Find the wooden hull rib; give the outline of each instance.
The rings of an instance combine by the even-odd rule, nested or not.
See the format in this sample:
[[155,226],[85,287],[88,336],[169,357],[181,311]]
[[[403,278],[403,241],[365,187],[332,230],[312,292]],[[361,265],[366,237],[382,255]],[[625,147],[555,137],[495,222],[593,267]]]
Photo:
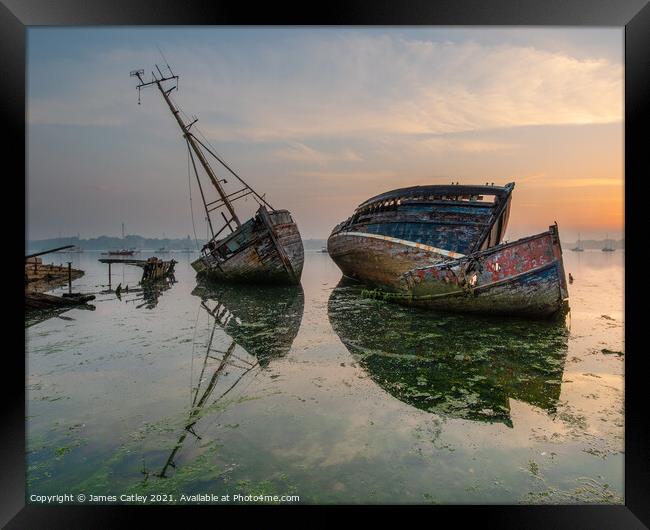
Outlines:
[[538,317],[549,317],[565,308],[568,294],[557,227],[551,226],[549,231],[506,244],[450,262],[412,270],[402,275],[402,292],[393,298],[400,303],[438,310]]
[[295,285],[299,284],[304,262],[304,250],[301,237],[297,226],[287,210],[282,210],[269,212],[262,206],[254,217],[226,238],[217,242],[203,252],[201,257],[191,264],[199,277],[215,281],[230,281]]

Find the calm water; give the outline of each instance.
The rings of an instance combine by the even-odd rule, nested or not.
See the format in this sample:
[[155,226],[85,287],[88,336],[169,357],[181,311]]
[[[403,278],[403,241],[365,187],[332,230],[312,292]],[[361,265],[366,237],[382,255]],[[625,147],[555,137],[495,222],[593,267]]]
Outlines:
[[[339,270],[326,254],[307,251],[301,288],[197,288],[189,255],[177,254],[177,283],[158,293],[97,294],[94,311],[76,309],[26,327],[28,380],[28,494],[122,495],[131,493],[196,494],[292,494],[307,503],[623,503],[623,384],[624,362],[623,303],[623,252],[586,251],[580,254],[565,251],[565,267],[576,279],[569,287],[571,311],[566,324],[432,314],[360,297],[360,286],[341,284]],[[87,274],[73,283],[77,291],[98,292],[107,288],[107,266],[97,263],[98,252],[50,257],[50,262],[72,261]],[[112,285],[137,287],[139,268],[114,265]]]

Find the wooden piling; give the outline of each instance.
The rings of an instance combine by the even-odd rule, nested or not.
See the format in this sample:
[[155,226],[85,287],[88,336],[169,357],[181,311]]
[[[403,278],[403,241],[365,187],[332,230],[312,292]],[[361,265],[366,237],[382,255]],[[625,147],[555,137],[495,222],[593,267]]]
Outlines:
[[67,262],[68,266],[68,291],[71,295],[72,291],[72,285],[71,287],[72,279],[72,262]]

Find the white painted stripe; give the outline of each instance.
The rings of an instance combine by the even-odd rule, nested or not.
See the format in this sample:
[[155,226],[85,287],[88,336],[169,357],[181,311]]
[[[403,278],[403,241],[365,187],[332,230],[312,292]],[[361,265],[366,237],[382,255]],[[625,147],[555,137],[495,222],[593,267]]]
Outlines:
[[383,240],[403,245],[417,248],[429,251],[453,258],[460,258],[466,256],[463,254],[419,243],[378,234],[355,232],[342,232],[332,236],[335,237],[344,236],[348,235],[353,236],[371,238]]

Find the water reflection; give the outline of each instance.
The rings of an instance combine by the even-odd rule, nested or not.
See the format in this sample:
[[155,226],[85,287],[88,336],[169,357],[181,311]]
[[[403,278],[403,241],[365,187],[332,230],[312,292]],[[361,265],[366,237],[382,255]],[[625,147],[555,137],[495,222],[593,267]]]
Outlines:
[[173,274],[155,281],[142,282],[140,289],[132,289],[129,291],[121,289],[121,283],[115,291],[116,296],[120,301],[125,293],[136,293],[136,297],[126,299],[127,302],[133,302],[137,303],[137,308],[153,309],[157,306],[159,299],[165,291],[169,290],[177,282]]
[[200,283],[191,293],[200,297],[204,306],[215,318],[222,329],[250,354],[257,358],[261,366],[266,366],[271,358],[284,356],[288,352],[299,330],[304,310],[304,294],[301,286],[265,286],[262,290],[258,287],[245,285],[221,285],[217,286]]
[[486,422],[500,422],[512,427],[509,398],[521,400],[553,414],[557,404],[568,346],[568,331],[564,322],[542,322],[442,314],[402,307],[382,301],[361,298],[361,285],[341,281],[331,294],[328,304],[329,321],[340,339],[376,383],[394,397],[417,408],[453,417]]
[[[299,329],[304,307],[304,295],[301,287],[291,286],[260,289],[243,286],[224,286],[214,287],[200,284],[191,293],[201,298],[200,306],[214,319],[198,376],[196,386],[192,391],[192,400],[188,420],[157,477],[168,478],[171,468],[176,468],[175,458],[189,435],[200,441],[202,436],[195,431],[196,424],[210,409],[214,412],[224,410],[224,401],[242,382],[267,366],[272,359],[286,355],[290,349]],[[215,341],[215,335],[218,330],[225,332],[225,340]]]

